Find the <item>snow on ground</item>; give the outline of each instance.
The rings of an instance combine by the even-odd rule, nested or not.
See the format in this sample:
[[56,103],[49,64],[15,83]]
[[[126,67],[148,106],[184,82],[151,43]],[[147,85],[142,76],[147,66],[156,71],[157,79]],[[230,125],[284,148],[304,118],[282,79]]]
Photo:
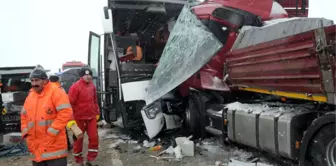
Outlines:
[[[223,163],[223,165],[228,165],[228,163],[231,158],[243,161],[249,161],[258,158],[258,160],[267,163],[273,163],[259,154],[254,152],[249,152],[230,146],[223,146],[218,138],[209,138],[201,141],[199,140],[194,140],[195,146],[194,157],[185,157],[181,160],[176,159],[174,153],[171,151],[162,155],[166,159],[160,158],[155,158],[159,153],[166,149],[173,149],[171,148],[176,146],[173,144],[175,136],[170,137],[165,136],[160,139],[155,139],[149,140],[139,134],[132,132],[128,133],[117,127],[109,128],[99,129],[98,133],[100,138],[99,147],[99,153],[96,162],[99,166],[131,166],[135,165],[140,166],[155,166],[153,165],[168,166],[182,165],[191,166],[214,166],[219,163]],[[27,156],[16,157],[0,158],[0,166],[16,165],[23,166],[30,166],[31,164]],[[71,151],[68,160],[68,166],[74,165],[74,160]],[[87,135],[85,135],[84,144],[84,149],[83,154],[86,155],[87,151]],[[151,151],[150,148],[157,145],[163,146],[161,150],[155,151]]]

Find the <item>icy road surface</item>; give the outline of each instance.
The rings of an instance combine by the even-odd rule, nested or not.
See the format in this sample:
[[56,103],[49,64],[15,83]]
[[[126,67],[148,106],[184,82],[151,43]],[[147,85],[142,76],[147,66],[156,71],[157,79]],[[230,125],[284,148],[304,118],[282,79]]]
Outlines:
[[[220,162],[227,166],[230,158],[237,159],[243,161],[249,161],[258,159],[259,162],[276,165],[275,163],[267,159],[257,152],[247,152],[234,147],[228,147],[222,146],[217,138],[211,138],[201,141],[195,141],[195,157],[186,157],[179,161],[175,159],[174,154],[164,154],[163,156],[173,158],[171,159],[162,159],[157,160],[149,156],[152,155],[157,156],[161,151],[150,151],[148,146],[158,145],[162,145],[162,150],[166,149],[174,143],[174,138],[177,135],[171,134],[160,139],[150,140],[146,140],[144,136],[139,134],[133,134],[121,132],[120,128],[111,128],[99,129],[100,140],[99,155],[95,164],[102,166],[158,166],[174,166],[178,165],[193,166],[214,166]],[[21,156],[19,157],[0,158],[0,166],[10,166],[8,165],[16,166],[32,166],[27,156]],[[70,153],[68,160],[68,166],[75,165],[73,157]],[[87,136],[85,139],[84,155],[87,151]]]

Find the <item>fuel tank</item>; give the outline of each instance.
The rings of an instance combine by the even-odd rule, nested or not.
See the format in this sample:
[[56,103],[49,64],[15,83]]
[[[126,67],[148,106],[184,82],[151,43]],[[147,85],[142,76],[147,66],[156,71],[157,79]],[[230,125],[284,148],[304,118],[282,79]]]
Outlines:
[[277,155],[292,159],[297,159],[299,155],[299,149],[296,145],[303,137],[302,133],[307,129],[310,123],[317,117],[317,113],[310,111],[304,107],[296,106],[288,106],[284,105],[272,106],[265,104],[245,104],[237,102],[227,105],[228,135],[230,140],[252,147]]

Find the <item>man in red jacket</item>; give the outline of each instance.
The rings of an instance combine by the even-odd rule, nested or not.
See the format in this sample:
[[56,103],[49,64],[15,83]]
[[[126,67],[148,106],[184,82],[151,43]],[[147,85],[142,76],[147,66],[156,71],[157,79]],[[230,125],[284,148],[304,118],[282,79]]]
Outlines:
[[[92,81],[92,70],[87,67],[83,67],[79,73],[81,78],[70,87],[68,94],[71,105],[73,109],[74,117],[76,121],[78,126],[82,131],[87,133],[89,142],[88,148],[87,161],[86,165],[88,166],[92,165],[91,162],[96,159],[98,152],[98,142],[97,121],[99,118],[100,113],[99,108],[97,101],[96,89]],[[74,143],[74,154],[76,163],[83,166],[82,148],[83,150],[83,138],[78,138]]]

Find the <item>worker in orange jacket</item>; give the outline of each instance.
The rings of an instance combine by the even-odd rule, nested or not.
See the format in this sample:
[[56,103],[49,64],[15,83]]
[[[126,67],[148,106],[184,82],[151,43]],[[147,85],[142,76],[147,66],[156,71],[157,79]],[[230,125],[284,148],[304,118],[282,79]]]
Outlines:
[[[50,82],[58,87],[62,88],[64,90],[59,81],[59,77],[56,75],[50,75],[49,78]],[[66,129],[67,142],[68,146],[68,150],[71,150],[72,148],[71,143],[69,139],[68,131]],[[69,121],[67,125],[69,129],[72,127],[70,127],[72,124],[76,124],[75,120],[72,118],[73,119]]]
[[23,139],[25,139],[27,143],[28,151],[32,154],[31,159],[34,166],[67,166],[67,158],[68,154],[65,128],[67,124],[72,117],[73,112],[66,93],[61,88],[56,86],[49,82],[46,72],[41,68],[35,68],[30,74],[30,78],[32,86],[28,96],[25,101],[24,106],[21,112],[21,130]]

